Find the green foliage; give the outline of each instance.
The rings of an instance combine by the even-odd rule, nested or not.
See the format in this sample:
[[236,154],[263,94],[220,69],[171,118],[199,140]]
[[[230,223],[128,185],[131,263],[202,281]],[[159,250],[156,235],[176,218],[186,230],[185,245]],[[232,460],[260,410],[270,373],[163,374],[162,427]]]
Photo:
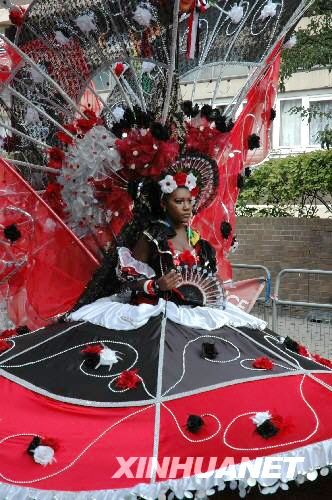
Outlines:
[[332,129],[328,128],[330,127],[326,127],[322,130],[317,132],[317,138],[320,143],[322,148],[324,149],[328,149],[329,150],[332,146]]
[[[332,217],[332,150],[327,151],[320,151],[268,161],[256,169],[246,181],[243,189],[240,194],[237,209],[237,215],[256,216],[285,216],[312,217],[317,216],[317,205],[323,205]],[[266,205],[267,207],[260,208],[247,206],[250,205]]]
[[326,0],[324,1],[316,1],[306,15],[312,16],[307,27],[303,28],[299,28],[296,32],[297,43],[293,48],[284,50],[282,60],[280,75],[280,87],[283,92],[285,89],[285,81],[298,71],[309,71],[315,68],[322,67],[332,70],[332,0]]

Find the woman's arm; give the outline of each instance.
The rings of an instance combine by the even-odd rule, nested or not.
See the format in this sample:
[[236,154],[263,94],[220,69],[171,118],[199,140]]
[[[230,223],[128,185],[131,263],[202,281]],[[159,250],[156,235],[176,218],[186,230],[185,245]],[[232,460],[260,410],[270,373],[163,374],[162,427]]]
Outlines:
[[[154,279],[158,289],[162,291],[169,291],[176,287],[179,283],[180,278],[178,274],[175,270],[173,270],[158,279]],[[136,259],[146,263],[149,261],[150,253],[150,247],[148,241],[144,238],[140,238],[136,244],[132,252],[133,257]],[[143,279],[135,281],[135,284],[129,285],[131,289],[138,290],[144,290],[144,285],[148,280]]]

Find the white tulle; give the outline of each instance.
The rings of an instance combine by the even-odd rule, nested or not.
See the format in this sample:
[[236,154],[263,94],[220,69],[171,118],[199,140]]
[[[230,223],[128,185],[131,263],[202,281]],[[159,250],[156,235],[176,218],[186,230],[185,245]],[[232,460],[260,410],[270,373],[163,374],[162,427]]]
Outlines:
[[246,327],[263,330],[266,326],[265,322],[243,311],[239,308],[233,305],[228,303],[224,310],[215,308],[203,307],[197,307],[193,308],[186,306],[178,306],[174,303],[159,299],[158,305],[142,304],[137,306],[128,304],[124,304],[116,301],[116,297],[113,296],[100,299],[77,310],[69,315],[69,320],[78,321],[82,320],[111,329],[120,330],[131,330],[144,326],[151,317],[155,317],[165,312],[168,319],[183,326],[201,329],[211,331],[226,325],[237,327]]

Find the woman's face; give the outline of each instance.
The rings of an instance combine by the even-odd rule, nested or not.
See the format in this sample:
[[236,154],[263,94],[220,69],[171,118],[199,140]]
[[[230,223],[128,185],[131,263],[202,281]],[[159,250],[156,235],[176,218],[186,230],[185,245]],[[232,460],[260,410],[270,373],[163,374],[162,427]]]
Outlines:
[[190,192],[187,188],[178,188],[166,197],[162,204],[166,209],[167,214],[175,225],[184,225],[188,224],[190,219],[192,216],[192,212],[194,200]]

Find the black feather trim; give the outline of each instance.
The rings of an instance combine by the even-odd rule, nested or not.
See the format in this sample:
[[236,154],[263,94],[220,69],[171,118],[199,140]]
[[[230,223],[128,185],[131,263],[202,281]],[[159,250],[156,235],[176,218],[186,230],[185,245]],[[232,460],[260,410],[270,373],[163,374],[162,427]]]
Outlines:
[[237,179],[237,185],[238,189],[242,189],[244,187],[245,181],[244,176],[240,174],[238,174]]
[[218,351],[215,346],[215,343],[204,342],[203,344],[202,342],[202,350],[201,357],[204,358],[210,359],[214,359],[217,357],[218,353]]
[[204,420],[200,416],[196,415],[190,415],[187,420],[186,427],[187,430],[192,433],[197,433],[203,425],[204,424]]
[[36,448],[41,445],[41,438],[37,436],[34,436],[28,447],[26,451],[27,451],[28,454],[33,455]]
[[260,137],[256,134],[251,134],[248,138],[248,149],[251,150],[256,149],[260,147]]
[[30,330],[25,324],[24,326],[20,326],[16,328],[16,332],[18,335],[22,335],[30,332]]
[[233,120],[230,119],[227,123],[227,132],[230,132],[233,128],[235,124],[234,124]]
[[286,348],[294,352],[298,353],[300,346],[299,344],[288,336],[287,336],[284,341],[283,344]]
[[127,191],[133,200],[136,200],[138,195],[138,188],[141,181],[137,180],[133,181],[129,181],[127,187]]
[[192,101],[188,100],[181,102],[181,108],[183,112],[186,116],[191,117],[191,118],[197,116],[199,112],[199,107],[196,103],[193,107],[193,105]]
[[134,127],[134,126],[136,122],[136,118],[134,113],[131,109],[125,108],[123,117],[119,122],[113,123],[111,131],[119,138],[121,138],[124,131],[127,131]]
[[224,239],[228,239],[232,231],[232,227],[230,223],[226,221],[223,221],[220,226],[220,230],[221,234]]
[[270,113],[270,121],[273,121],[276,117],[276,110],[273,108],[271,108]]
[[220,115],[215,118],[215,123],[216,129],[220,132],[224,133],[228,132],[227,122],[226,121],[226,117],[222,115]]
[[15,224],[11,224],[11,225],[6,226],[3,231],[6,238],[12,242],[14,242],[21,238],[21,236],[22,236],[20,231]]
[[153,115],[149,112],[145,112],[138,106],[134,106],[135,124],[136,124],[138,128],[142,128],[146,129],[150,127],[150,125],[153,120]]
[[169,140],[171,136],[171,132],[169,128],[165,126],[158,122],[155,122],[151,124],[150,129],[151,133],[154,138],[158,140],[165,141]]
[[206,118],[206,119],[210,121],[214,119],[214,111],[211,105],[206,104],[204,105],[203,105],[200,111],[201,116]]
[[256,432],[261,436],[266,439],[268,439],[274,436],[279,433],[279,428],[275,426],[275,425],[271,420],[267,419],[260,425],[256,427]]

